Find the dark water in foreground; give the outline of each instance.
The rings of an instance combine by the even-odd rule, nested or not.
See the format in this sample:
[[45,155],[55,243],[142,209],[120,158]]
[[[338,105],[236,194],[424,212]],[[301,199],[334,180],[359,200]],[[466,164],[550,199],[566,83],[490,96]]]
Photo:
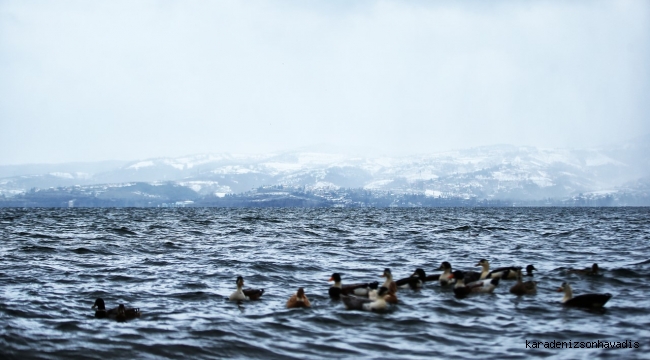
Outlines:
[[[10,358],[426,358],[527,358],[533,356],[552,356],[562,358],[647,358],[650,347],[650,208],[587,209],[496,209],[19,209],[0,209],[0,358]],[[431,274],[446,259],[456,268],[468,270],[481,258],[488,258],[493,266],[534,264],[537,268],[538,295],[517,298],[507,291],[514,282],[502,282],[492,295],[478,295],[457,301],[451,290],[430,283],[421,291],[400,290],[400,304],[383,314],[348,311],[327,297],[330,273],[343,272],[343,282],[378,281],[384,268],[389,266],[397,279],[411,274],[417,266]],[[608,292],[614,294],[604,313],[562,308],[559,302],[563,295],[554,291],[564,281],[570,281],[575,293]],[[639,341],[639,349],[526,349],[526,341]],[[103,297],[110,308],[121,302],[142,309],[143,317],[124,323],[95,319],[90,308],[96,297]],[[235,289],[234,279],[241,273],[249,286],[267,289],[261,301],[238,305],[223,299]],[[285,300],[301,285],[312,301],[313,309],[284,309]],[[596,261],[604,271],[604,276],[592,278],[566,273],[565,268],[589,266]]]

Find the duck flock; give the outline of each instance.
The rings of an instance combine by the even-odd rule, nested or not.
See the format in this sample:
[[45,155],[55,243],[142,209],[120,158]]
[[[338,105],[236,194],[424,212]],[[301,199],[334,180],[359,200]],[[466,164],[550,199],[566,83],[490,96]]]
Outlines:
[[[383,311],[399,303],[397,294],[399,289],[419,290],[427,283],[437,283],[443,287],[452,286],[455,297],[464,298],[471,294],[492,293],[504,280],[515,280],[509,291],[516,296],[532,295],[537,293],[537,281],[523,281],[524,276],[532,278],[537,269],[532,265],[527,265],[523,274],[521,266],[502,267],[492,270],[488,260],[482,259],[475,265],[483,267],[481,272],[454,270],[449,262],[443,262],[437,270],[441,270],[442,274],[427,275],[423,269],[418,268],[410,277],[394,280],[390,269],[386,268],[381,276],[386,280],[380,285],[378,281],[365,283],[343,284],[340,273],[333,273],[329,281],[334,283],[328,290],[331,300],[342,301],[347,310],[376,311]],[[590,309],[601,309],[613,295],[608,293],[602,294],[582,294],[574,297],[569,283],[564,282],[556,291],[565,293],[561,303],[566,306]],[[95,317],[124,321],[140,317],[141,313],[139,308],[127,308],[123,303],[114,308],[107,310],[103,299],[98,298],[92,307],[95,311]],[[244,279],[239,275],[236,279],[236,290],[229,296],[229,300],[238,302],[260,300],[265,289],[244,288]],[[301,286],[286,302],[286,308],[310,308],[311,304],[305,292]],[[571,269],[567,272],[595,277],[600,274],[598,265],[594,263],[591,267],[583,269]]]

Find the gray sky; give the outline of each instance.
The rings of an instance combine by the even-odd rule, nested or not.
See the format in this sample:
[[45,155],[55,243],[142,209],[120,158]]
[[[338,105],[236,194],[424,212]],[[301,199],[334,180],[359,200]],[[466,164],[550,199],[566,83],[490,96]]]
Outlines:
[[124,160],[203,153],[263,153],[318,145],[350,152],[401,155],[503,143],[549,147],[587,147],[650,133],[650,1],[445,1],[317,1],[0,1],[0,164],[41,163],[119,159]]

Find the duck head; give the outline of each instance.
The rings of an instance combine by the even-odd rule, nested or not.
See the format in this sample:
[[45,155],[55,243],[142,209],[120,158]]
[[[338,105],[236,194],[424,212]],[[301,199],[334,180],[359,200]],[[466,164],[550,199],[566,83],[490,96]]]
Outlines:
[[91,309],[104,310],[105,310],[105,304],[103,299],[101,298],[97,298],[94,304],[91,308]]
[[244,285],[244,280],[242,276],[238,276],[236,280],[236,283],[238,287],[243,287]]
[[411,277],[417,277],[424,281],[425,277],[426,279],[426,274],[424,270],[420,268],[417,268],[413,274],[412,273]]
[[488,265],[489,267],[489,264],[488,260],[484,259],[482,259],[476,264],[474,265],[477,266],[484,266]]
[[337,283],[341,282],[341,275],[338,273],[333,273],[328,281],[330,282],[335,281],[333,282]]
[[569,284],[568,282],[563,282],[560,287],[555,291],[559,292],[563,292],[566,294],[570,294],[572,293],[572,289]]
[[300,300],[304,299],[305,295],[304,289],[301,287],[300,287],[297,292],[296,294],[298,299]]
[[384,278],[391,279],[392,277],[392,273],[390,269],[388,268],[386,268],[381,276],[382,277],[386,277]]
[[447,270],[451,270],[452,268],[450,263],[446,261],[445,260],[437,270],[441,270],[445,271]]
[[533,274],[533,270],[537,270],[532,264],[531,265],[527,265],[526,270],[527,275],[532,276]]
[[561,286],[557,289],[557,292],[564,292],[564,298],[562,301],[564,302],[572,298],[572,290],[568,282],[563,282]]
[[592,270],[591,270],[593,274],[597,274],[599,270],[599,268],[597,263],[594,263],[592,266]]

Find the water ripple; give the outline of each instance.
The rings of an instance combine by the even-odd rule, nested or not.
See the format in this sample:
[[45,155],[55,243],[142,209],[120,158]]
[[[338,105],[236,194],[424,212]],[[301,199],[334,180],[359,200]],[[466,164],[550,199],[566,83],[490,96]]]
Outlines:
[[[650,208],[588,209],[135,209],[0,209],[1,262],[0,267],[0,344],[4,358],[296,358],[444,358],[461,359],[481,357],[522,359],[532,357],[585,358],[592,357],[643,358],[650,348],[650,306],[646,301],[650,288]],[[390,267],[396,278],[409,276],[418,266],[433,275],[442,261],[450,261],[456,269],[476,270],[475,263],[482,258],[488,258],[493,266],[536,265],[539,294],[517,298],[507,292],[512,282],[502,281],[494,294],[457,300],[450,289],[429,283],[422,291],[399,290],[400,304],[381,314],[346,311],[341,304],[328,299],[328,279],[333,272],[341,272],[345,283],[379,281],[384,267]],[[557,288],[564,280],[572,283],[575,293],[608,292],[614,294],[605,311],[597,312],[562,308]],[[526,349],[526,341],[641,341],[641,349]],[[120,303],[142,309],[142,318],[124,323],[95,319],[90,308],[96,297],[102,297],[110,308]],[[247,286],[264,288],[266,292],[261,301],[238,304],[227,301],[237,275],[245,276]],[[304,287],[313,305],[311,309],[284,309],[285,300],[299,287]],[[569,273],[568,268],[587,267],[596,261],[603,270],[603,276],[587,277]]]

